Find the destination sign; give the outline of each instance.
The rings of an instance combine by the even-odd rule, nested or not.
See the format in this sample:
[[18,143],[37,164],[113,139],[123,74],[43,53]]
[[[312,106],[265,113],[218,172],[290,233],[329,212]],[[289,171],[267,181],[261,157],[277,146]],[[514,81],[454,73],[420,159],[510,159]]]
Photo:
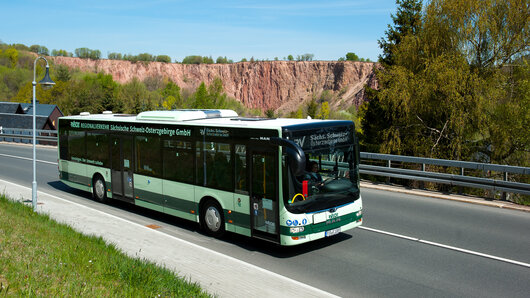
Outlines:
[[159,136],[191,136],[192,132],[191,129],[179,128],[156,127],[148,125],[142,125],[132,124],[128,125],[124,124],[117,124],[97,123],[93,122],[71,121],[69,127],[73,128],[95,130],[102,130],[122,132],[140,133],[147,134],[155,134]]
[[287,137],[305,150],[320,149],[338,146],[349,145],[353,144],[352,126],[344,126],[340,127],[329,127],[312,130],[289,131]]

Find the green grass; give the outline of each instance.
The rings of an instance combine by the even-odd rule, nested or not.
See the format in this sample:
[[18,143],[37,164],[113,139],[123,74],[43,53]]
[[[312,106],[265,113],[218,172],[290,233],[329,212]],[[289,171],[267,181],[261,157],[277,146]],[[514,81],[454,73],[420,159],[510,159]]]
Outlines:
[[3,194],[0,198],[0,296],[43,296],[138,297],[152,297],[156,296],[167,297],[209,297],[197,284],[188,282],[177,276],[171,271],[144,260],[130,258],[113,246],[106,244],[102,238],[82,235],[66,225],[57,223],[47,216],[34,213],[31,208],[21,203],[9,201]]

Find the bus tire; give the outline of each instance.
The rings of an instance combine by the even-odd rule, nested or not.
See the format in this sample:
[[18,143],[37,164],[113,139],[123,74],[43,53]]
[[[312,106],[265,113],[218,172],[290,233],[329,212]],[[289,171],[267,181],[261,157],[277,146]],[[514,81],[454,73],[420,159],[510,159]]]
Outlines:
[[217,237],[221,237],[225,232],[225,227],[223,211],[219,204],[215,200],[209,199],[204,205],[202,209],[201,220],[202,226],[206,233],[211,236]]
[[93,195],[94,199],[102,203],[103,203],[107,202],[106,187],[105,181],[103,177],[102,176],[98,174],[97,176],[96,174],[93,180]]

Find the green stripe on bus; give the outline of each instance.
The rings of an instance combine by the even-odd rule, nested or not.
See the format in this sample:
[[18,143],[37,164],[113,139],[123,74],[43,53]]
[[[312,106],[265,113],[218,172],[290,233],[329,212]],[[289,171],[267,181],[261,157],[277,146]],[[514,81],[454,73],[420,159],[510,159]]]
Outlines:
[[79,182],[74,182],[63,179],[61,179],[62,182],[68,186],[74,188],[90,192],[91,191],[91,187],[83,184],[77,183]]
[[198,213],[198,204],[192,201],[171,196],[169,196],[153,192],[147,191],[141,189],[135,188],[134,191],[136,199],[141,201],[160,206],[160,208],[171,208],[171,209],[187,213],[191,213],[191,209]]
[[239,227],[250,229],[250,215],[248,214],[232,211],[230,212],[232,213],[228,213],[228,210],[224,210],[224,214],[225,220],[228,224],[230,219],[232,221],[231,225],[232,224]]
[[340,227],[355,221],[360,220],[363,216],[357,216],[356,213],[351,213],[320,223],[303,226],[305,231],[297,233],[291,233],[290,228],[292,227],[284,226],[280,226],[280,232],[282,235],[293,236],[302,236],[306,235],[325,231]]
[[85,187],[90,187],[91,185],[91,178],[86,176],[80,175],[75,174],[62,171],[61,172],[61,177],[62,180],[81,185]]

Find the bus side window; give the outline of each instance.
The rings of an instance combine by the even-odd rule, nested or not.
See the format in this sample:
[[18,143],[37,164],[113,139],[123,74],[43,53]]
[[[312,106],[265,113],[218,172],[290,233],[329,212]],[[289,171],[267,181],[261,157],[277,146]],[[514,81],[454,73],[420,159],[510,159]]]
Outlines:
[[167,179],[180,182],[193,183],[194,179],[194,170],[192,146],[191,142],[174,140],[166,139],[163,144],[163,175],[164,179]]
[[70,130],[68,136],[68,159],[72,161],[81,162],[85,163],[86,159],[86,154],[85,131],[78,131]]
[[246,145],[235,145],[235,156],[234,160],[235,166],[235,190],[238,192],[248,193],[247,179],[246,150]]
[[136,151],[136,155],[137,159],[136,166],[137,166],[136,171],[139,174],[147,175],[156,177],[160,177],[162,173],[161,161],[160,146],[160,137],[135,136]]
[[[197,170],[198,184],[213,188],[228,190],[232,190],[232,178],[233,176],[232,165],[230,161],[230,144],[213,142],[197,142]],[[202,150],[200,149],[202,144]]]
[[90,148],[90,150],[87,150],[87,163],[94,164],[99,166],[108,167],[110,166],[109,157],[109,137],[105,134],[99,133],[87,132],[86,141],[87,148]]
[[[60,154],[59,158],[63,160],[67,160],[68,158],[68,133],[69,129],[70,128],[66,127],[66,122],[61,120],[59,128],[59,154]],[[65,126],[65,128],[62,127]]]

